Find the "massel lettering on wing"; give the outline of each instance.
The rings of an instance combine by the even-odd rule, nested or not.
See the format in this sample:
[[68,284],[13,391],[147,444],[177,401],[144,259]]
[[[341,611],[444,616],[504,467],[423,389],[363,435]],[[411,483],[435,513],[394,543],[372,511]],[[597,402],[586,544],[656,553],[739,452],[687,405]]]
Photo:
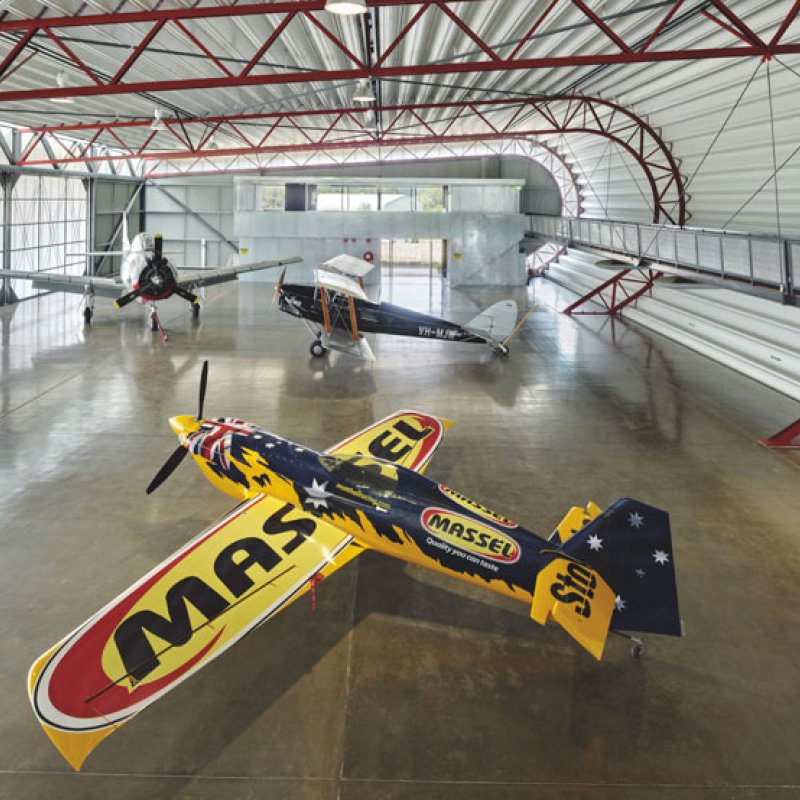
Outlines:
[[518,527],[516,523],[481,504],[463,495],[452,489],[440,484],[438,488],[445,496],[468,509],[488,519],[497,524],[510,528],[514,528]]

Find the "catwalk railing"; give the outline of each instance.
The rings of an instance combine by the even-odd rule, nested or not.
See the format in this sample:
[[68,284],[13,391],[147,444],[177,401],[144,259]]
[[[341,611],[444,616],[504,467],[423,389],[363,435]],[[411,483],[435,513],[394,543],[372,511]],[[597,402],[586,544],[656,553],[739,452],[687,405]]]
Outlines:
[[709,229],[681,227],[587,218],[573,218],[542,215],[529,215],[529,232],[566,246],[582,245],[618,254],[677,273],[693,273],[697,277],[780,291],[786,301],[795,301],[794,263],[800,263],[800,239]]

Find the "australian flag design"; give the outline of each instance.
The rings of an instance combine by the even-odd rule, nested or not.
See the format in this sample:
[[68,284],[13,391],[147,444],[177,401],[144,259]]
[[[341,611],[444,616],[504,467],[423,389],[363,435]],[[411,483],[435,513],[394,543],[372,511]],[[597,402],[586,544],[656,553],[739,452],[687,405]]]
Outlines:
[[615,630],[681,635],[682,631],[678,605],[674,560],[668,514],[662,510],[625,497],[617,501],[563,545],[562,552],[596,569],[616,594],[616,601],[610,627]]

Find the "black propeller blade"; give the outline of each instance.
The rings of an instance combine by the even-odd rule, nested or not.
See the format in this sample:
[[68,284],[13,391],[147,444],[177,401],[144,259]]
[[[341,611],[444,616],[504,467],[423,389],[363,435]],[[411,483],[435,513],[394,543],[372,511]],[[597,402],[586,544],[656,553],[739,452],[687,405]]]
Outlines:
[[173,290],[173,293],[193,304],[199,304],[199,300],[198,296],[178,284],[176,284]]
[[158,262],[161,260],[163,252],[163,238],[161,234],[154,234],[154,260]]
[[140,287],[118,298],[115,302],[116,307],[121,309],[139,297],[144,293],[144,288]]
[[167,479],[183,460],[188,451],[181,443],[173,452],[147,487],[146,492],[149,495],[163,483]]
[[[182,442],[172,453],[148,486],[145,492],[149,495],[159,487],[172,473],[180,465],[188,451]],[[208,379],[208,360],[204,360],[200,379],[198,409],[196,418],[199,422],[203,416],[203,411]]]
[[196,419],[199,421],[203,416],[204,403],[207,385],[208,373],[208,367],[209,365],[208,360],[204,360],[201,372],[199,395],[198,411]]

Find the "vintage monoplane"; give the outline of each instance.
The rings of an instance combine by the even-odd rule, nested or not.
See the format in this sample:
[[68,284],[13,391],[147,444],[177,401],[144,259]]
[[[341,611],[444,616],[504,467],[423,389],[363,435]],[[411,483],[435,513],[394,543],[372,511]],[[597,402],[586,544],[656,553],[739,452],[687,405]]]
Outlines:
[[122,308],[135,300],[149,305],[149,322],[151,330],[160,332],[165,342],[167,337],[158,317],[156,302],[176,295],[188,301],[195,317],[199,314],[200,300],[194,290],[237,279],[238,274],[300,262],[302,258],[296,257],[245,264],[234,263],[218,268],[192,268],[180,271],[163,251],[163,240],[160,234],[138,233],[132,240],[128,239],[126,217],[123,215],[123,249],[119,251],[104,251],[101,255],[121,255],[122,261],[119,275],[114,277],[87,275],[68,275],[51,272],[3,271],[2,277],[32,281],[34,288],[39,289],[80,294],[84,296],[83,320],[89,325],[93,317],[95,296],[115,298],[116,308]]
[[540,538],[499,513],[422,475],[451,422],[418,411],[399,411],[321,453],[237,419],[203,419],[207,364],[203,367],[198,415],[173,417],[169,423],[181,441],[147,488],[148,494],[158,487],[189,453],[209,482],[240,502],[230,513],[165,561],[34,662],[29,673],[29,694],[38,722],[68,762],[77,770],[94,747],[124,723],[367,548],[464,580],[527,604],[537,624],[553,619],[599,660],[609,631],[646,632],[681,635],[668,513],[633,499],[619,499],[602,512],[596,505],[572,508],[549,539]]
[[276,284],[275,294],[280,310],[303,320],[314,337],[310,345],[310,354],[315,357],[324,357],[331,349],[374,360],[374,355],[363,333],[375,333],[488,345],[495,353],[508,354],[508,344],[519,328],[517,324],[518,309],[515,301],[509,299],[495,303],[463,326],[459,324],[384,302],[371,302],[364,290],[363,277],[373,268],[374,264],[344,253],[327,261],[315,270],[315,284],[311,285],[285,283],[285,269]]

